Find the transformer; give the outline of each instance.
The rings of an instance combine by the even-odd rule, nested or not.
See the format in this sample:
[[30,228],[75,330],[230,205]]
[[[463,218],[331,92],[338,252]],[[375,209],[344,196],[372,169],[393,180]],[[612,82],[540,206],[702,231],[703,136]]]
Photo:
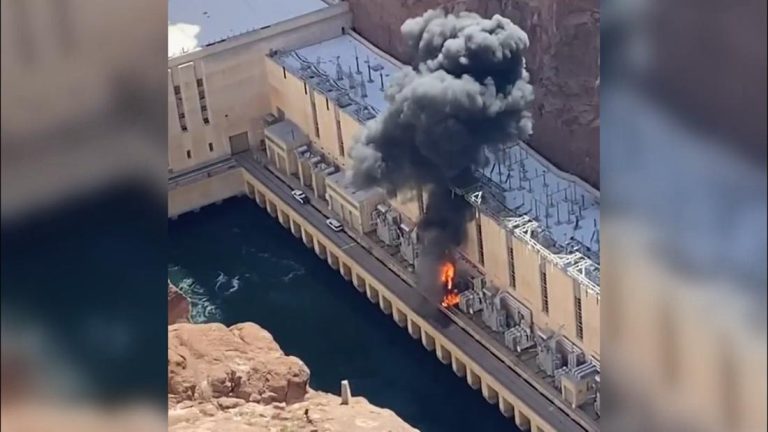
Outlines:
[[374,211],[373,215],[376,226],[376,232],[379,239],[388,246],[398,246],[400,243],[400,236],[398,232],[398,228],[400,224],[400,216],[396,211],[385,204],[379,204]]

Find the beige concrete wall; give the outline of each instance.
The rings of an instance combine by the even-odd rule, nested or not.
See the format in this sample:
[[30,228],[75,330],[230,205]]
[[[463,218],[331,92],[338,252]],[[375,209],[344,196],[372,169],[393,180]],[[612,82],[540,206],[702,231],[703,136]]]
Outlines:
[[346,164],[348,165],[352,162],[349,156],[351,148],[358,142],[358,138],[362,132],[363,126],[358,121],[342,110],[338,109],[339,122],[341,127],[341,131],[342,141],[345,148],[346,160],[347,158]]
[[480,263],[478,251],[478,242],[476,224],[476,218],[474,218],[466,224],[466,240],[459,250],[474,264],[482,269],[483,267]]
[[269,102],[271,106],[271,112],[276,114],[282,111],[286,117],[290,119],[314,141],[314,126],[308,92],[310,90],[307,86],[307,93],[305,93],[305,85],[303,81],[293,75],[271,59],[267,58],[266,60],[269,85]]
[[502,289],[507,289],[510,285],[510,274],[509,267],[507,231],[498,224],[492,219],[481,213],[480,221],[482,228],[484,244],[484,253],[486,277],[488,282]]
[[346,149],[342,149],[339,145],[338,136],[338,131],[335,118],[335,112],[336,107],[334,103],[321,93],[315,91],[315,97],[319,135],[317,139],[317,144],[338,166],[346,167]]
[[182,214],[205,206],[227,198],[241,194],[245,192],[245,184],[243,178],[243,171],[240,167],[214,176],[209,178],[204,178],[189,184],[170,189],[168,193],[168,217],[176,217]]
[[[520,240],[507,235],[507,232],[492,219],[482,214],[480,219],[483,232],[486,279],[496,286],[507,290],[515,297],[531,308],[535,324],[556,330],[562,326],[562,334],[588,354],[599,358],[600,346],[600,312],[599,297],[574,281],[564,270],[546,261],[548,280],[549,314],[541,313],[541,302],[540,279],[538,269],[538,252],[528,248]],[[511,290],[510,283],[508,244],[517,243],[515,254],[517,290]],[[582,317],[583,339],[578,339],[576,330],[575,295],[577,289],[582,299]],[[521,256],[521,248],[525,248],[525,255]]]
[[664,412],[672,424],[689,423],[692,430],[758,431],[766,429],[766,346],[757,339],[766,335],[763,330],[745,325],[742,309],[730,302],[739,300],[724,297],[723,293],[733,287],[720,281],[701,279],[693,286],[689,275],[676,274],[652,255],[652,250],[622,252],[617,261],[626,261],[627,268],[620,268],[622,274],[612,279],[614,288],[607,295],[611,324],[606,330],[606,363],[621,364],[621,370],[632,373],[618,373],[612,366],[610,378],[616,387],[632,397],[634,402],[651,405],[655,413]]
[[349,222],[356,231],[361,232],[369,232],[375,228],[373,219],[371,215],[376,206],[380,203],[386,200],[386,196],[382,190],[380,194],[372,194],[363,201],[356,201],[350,197],[342,190],[336,189],[332,183],[326,183],[329,200],[329,205],[332,210],[341,216],[344,221]]
[[546,268],[549,304],[549,315],[540,315],[541,322],[551,329],[556,330],[560,330],[563,336],[583,349],[583,343],[576,336],[575,301],[573,279],[561,269],[548,260],[544,260]]
[[585,351],[589,354],[594,356],[599,359],[600,357],[600,321],[600,298],[597,294],[593,293],[580,285],[582,304],[583,327],[584,335],[583,344]]
[[[247,35],[182,56],[169,60],[169,168],[179,172],[230,153],[229,137],[247,131],[250,145],[254,147],[263,137],[263,117],[270,112],[276,112],[273,105],[284,102],[292,112],[291,118],[311,135],[313,128],[305,121],[312,118],[298,115],[299,110],[309,108],[303,98],[294,98],[270,103],[271,93],[269,87],[274,84],[275,76],[267,68],[266,55],[270,49],[296,48],[329,39],[342,34],[342,28],[348,28],[351,23],[351,16],[346,5],[337,5],[298,18],[274,25],[251,36]],[[181,86],[188,131],[184,132],[180,129],[173,90],[174,85]],[[210,121],[209,126],[203,123],[197,91],[197,78],[203,78]],[[279,86],[289,88],[292,93],[296,93],[296,85],[285,85],[281,82]],[[186,150],[192,150],[192,157],[187,159]],[[303,95],[303,85],[298,85],[299,94]],[[209,150],[208,143],[213,143],[214,151]],[[277,76],[282,77],[282,68]]]
[[529,247],[521,240],[515,237],[510,238],[514,252],[516,279],[516,290],[512,291],[516,298],[518,299],[531,310],[534,321],[539,320],[538,316],[541,312],[540,285],[539,267],[540,257],[537,251]]

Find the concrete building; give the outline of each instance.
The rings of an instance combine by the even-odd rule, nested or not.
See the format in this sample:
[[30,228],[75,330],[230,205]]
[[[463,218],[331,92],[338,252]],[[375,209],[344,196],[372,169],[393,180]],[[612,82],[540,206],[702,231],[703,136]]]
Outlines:
[[326,178],[326,195],[329,208],[341,216],[341,221],[359,233],[367,233],[376,229],[374,217],[374,211],[378,205],[386,201],[386,194],[382,189],[376,188],[361,190],[356,189],[351,186],[344,172],[338,172]]
[[309,143],[309,139],[305,133],[289,120],[285,120],[269,126],[265,129],[265,150],[268,158],[277,168],[280,172],[290,175],[299,176],[299,156],[302,151],[307,149]]
[[[398,322],[462,374],[490,400],[495,399],[480,366],[471,370],[461,344],[452,345],[418,316],[385,292],[403,281],[380,282],[378,272],[367,272],[360,263],[372,258],[356,244],[333,245],[309,219],[310,209],[294,209],[274,189],[274,180],[254,177],[257,170],[243,163],[247,150],[264,148],[273,170],[297,178],[306,190],[341,219],[350,232],[371,234],[410,262],[418,260],[416,224],[426,207],[422,191],[404,191],[391,198],[382,190],[358,191],[349,187],[344,171],[349,165],[349,151],[366,123],[387,108],[383,90],[401,65],[349,30],[351,17],[346,3],[329,4],[313,0],[284,1],[278,13],[271,0],[249,0],[239,3],[170,1],[169,35],[180,38],[169,55],[169,216],[175,216],[236,194],[247,193],[322,256]],[[479,275],[473,282],[480,298],[464,297],[462,305],[483,306],[483,321],[504,334],[505,345],[512,350],[536,348],[539,366],[553,375],[563,400],[573,407],[592,402],[599,411],[599,393],[590,398],[599,383],[601,325],[599,193],[579,179],[559,171],[522,143],[510,143],[478,174],[479,182],[456,190],[477,208],[459,258]],[[682,368],[685,382],[700,381],[709,417],[698,415],[703,411],[691,409],[703,424],[730,408],[729,419],[742,418],[742,425],[765,425],[764,392],[753,398],[748,386],[733,389],[710,378],[718,376],[715,352],[722,351],[719,339],[702,335],[702,327],[679,328],[680,334],[667,332],[688,311],[668,303],[675,284],[649,280],[640,270],[607,311],[612,318],[606,336],[627,325],[647,332],[611,342],[625,353],[627,386],[639,387],[664,379],[650,355],[670,351],[671,340],[703,340],[678,357],[681,364],[696,364],[696,368]],[[682,393],[691,386],[682,386],[668,398],[682,404],[700,400],[700,395]],[[501,411],[526,420],[502,393],[496,394]],[[663,349],[644,351],[638,342],[653,335]],[[706,308],[697,312],[697,322],[706,321]],[[744,404],[723,403],[723,395]],[[751,371],[750,365],[731,365]],[[403,296],[414,290],[402,288]]]
[[[477,215],[467,228],[469,237],[462,251],[484,274],[489,284],[509,292],[531,311],[533,325],[542,329],[559,330],[560,335],[582,350],[586,356],[599,360],[599,268],[596,262],[599,252],[599,194],[581,181],[558,171],[522,143],[509,144],[503,155],[504,160],[495,161],[481,173],[483,183],[462,191],[477,207]],[[388,79],[402,66],[351,32],[344,35],[295,50],[273,51],[266,63],[272,107],[277,116],[290,119],[310,136],[311,147],[342,170],[350,164],[348,149],[358,136],[364,123],[386,109],[384,94]],[[346,198],[337,187],[328,186],[335,211],[352,226],[374,230],[370,214],[361,214],[355,205],[354,192],[346,188]],[[424,210],[424,199],[420,191],[405,191],[389,201],[407,220],[404,226],[414,226]],[[402,255],[411,263],[416,254],[407,247],[408,252]],[[344,178],[340,171],[333,178]],[[374,206],[365,210],[374,213]]]
[[351,16],[347,3],[330,4],[320,0],[295,0],[281,3],[279,9],[272,0],[248,0],[241,2],[192,2],[181,0],[169,0],[168,112],[169,138],[168,155],[170,173],[180,173],[258,146],[264,138],[264,116],[274,111],[270,103],[265,61],[270,50],[295,48],[340,35],[351,26]]

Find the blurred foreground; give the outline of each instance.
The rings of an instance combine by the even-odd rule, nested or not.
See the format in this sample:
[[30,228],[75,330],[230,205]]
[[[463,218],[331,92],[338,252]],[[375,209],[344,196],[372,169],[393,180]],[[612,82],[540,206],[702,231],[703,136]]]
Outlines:
[[631,0],[603,2],[601,128],[603,236],[602,261],[604,293],[602,310],[603,428],[616,431],[674,430],[717,431],[757,431],[766,429],[766,122],[766,20],[766,3],[761,1],[740,2]]
[[161,2],[92,2],[84,0],[2,0],[2,333],[2,431],[165,431],[166,346],[165,325],[165,262],[166,56],[166,5]]

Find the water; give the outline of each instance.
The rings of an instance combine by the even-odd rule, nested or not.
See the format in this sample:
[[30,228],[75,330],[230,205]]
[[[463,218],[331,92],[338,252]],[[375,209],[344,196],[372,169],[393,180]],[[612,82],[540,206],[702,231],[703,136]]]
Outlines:
[[194,321],[199,322],[217,321],[228,325],[248,321],[256,322],[270,332],[286,353],[301,358],[311,370],[311,386],[315,389],[338,394],[341,379],[349,379],[353,395],[365,396],[371,403],[392,410],[413,426],[426,432],[516,431],[514,423],[501,415],[496,406],[486,403],[478,391],[473,391],[445,365],[400,328],[309,249],[253,202],[245,198],[235,198],[197,213],[185,215],[170,224],[170,279],[192,298]]

